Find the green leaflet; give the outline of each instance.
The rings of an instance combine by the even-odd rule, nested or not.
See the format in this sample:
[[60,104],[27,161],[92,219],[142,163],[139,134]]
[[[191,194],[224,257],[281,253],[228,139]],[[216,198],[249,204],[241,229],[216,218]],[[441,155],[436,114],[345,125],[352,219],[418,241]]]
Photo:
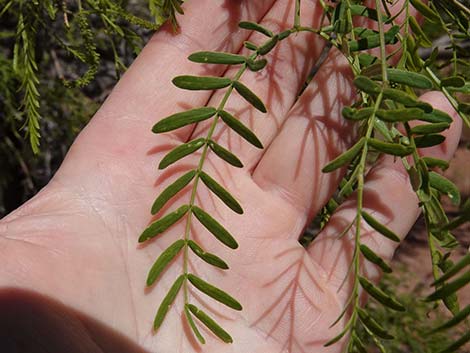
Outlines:
[[417,119],[420,119],[424,114],[423,110],[416,108],[406,108],[402,109],[379,109],[376,113],[377,117],[384,121],[389,122],[406,122]]
[[449,168],[449,163],[446,161],[441,159],[430,157],[422,157],[421,159],[424,161],[429,168],[433,168],[437,167],[444,171]]
[[198,76],[184,75],[175,77],[172,81],[174,85],[180,88],[190,90],[212,90],[219,89],[227,87],[232,83],[231,79],[222,77],[202,76]]
[[360,245],[360,250],[363,255],[367,260],[376,265],[380,267],[384,273],[390,273],[393,271],[392,270],[388,264],[372,250],[370,248],[363,244]]
[[154,330],[158,330],[162,323],[170,307],[174,301],[185,279],[185,274],[181,274],[176,280],[161,303],[156,315],[153,326]]
[[381,91],[381,86],[369,78],[365,76],[357,76],[354,80],[353,82],[356,87],[362,91],[368,94],[372,95],[376,95],[380,93]]
[[188,246],[190,247],[194,254],[195,254],[200,258],[207,263],[219,268],[225,270],[229,268],[227,264],[221,259],[217,256],[211,253],[206,252],[195,242],[191,240],[188,241]]
[[462,77],[458,76],[450,76],[452,77],[443,78],[441,81],[441,86],[444,87],[453,87],[457,88],[464,87],[465,85],[465,81]]
[[419,101],[410,95],[400,90],[391,88],[385,88],[383,91],[383,96],[386,98],[402,104],[408,107],[415,107],[419,108],[423,110],[427,113],[431,113],[433,110],[432,106],[428,103]]
[[433,293],[426,298],[425,297],[425,301],[433,301],[444,298],[450,295],[455,293],[461,288],[470,283],[470,271],[468,271],[455,280],[451,282],[447,283],[438,289]]
[[156,236],[157,235],[162,233],[174,224],[179,220],[186,214],[189,209],[189,205],[184,205],[179,208],[173,212],[161,218],[154,222],[148,227],[145,229],[139,238],[139,243],[141,243]]
[[449,345],[449,346],[438,352],[439,353],[452,353],[457,351],[457,350],[468,342],[470,342],[470,331],[462,336],[457,340],[453,343]]
[[264,148],[261,142],[255,134],[247,127],[237,119],[229,113],[224,110],[219,111],[219,115],[224,122],[232,129],[242,137],[253,145],[258,148]]
[[256,60],[248,59],[246,62],[248,67],[251,71],[256,72],[264,68],[267,64],[267,60],[265,59]]
[[192,304],[187,304],[188,308],[193,315],[195,316],[208,328],[219,338],[226,343],[232,343],[233,341],[232,337],[219,325],[211,318],[201,310],[196,307],[196,306]]
[[172,150],[166,155],[163,158],[159,164],[158,168],[163,169],[174,163],[184,157],[196,151],[204,145],[206,141],[204,138],[199,138],[178,146]]
[[456,185],[446,178],[435,172],[431,171],[429,173],[430,185],[437,190],[442,193],[448,196],[454,205],[459,205],[461,201],[460,193]]
[[265,55],[271,51],[276,45],[279,39],[278,35],[276,35],[270,39],[258,48],[258,54],[261,55]]
[[399,311],[404,311],[406,310],[404,306],[386,293],[374,285],[364,277],[359,277],[359,281],[361,286],[365,291],[379,302],[384,305],[394,310]]
[[189,60],[198,63],[224,64],[232,65],[241,64],[245,63],[246,59],[244,56],[240,55],[222,52],[203,51],[199,51],[192,54],[188,57]]
[[[379,34],[374,34],[376,35],[371,35],[361,39],[357,40],[353,40],[349,41],[349,48],[351,52],[365,50],[375,48],[380,46],[380,38]],[[385,33],[385,44],[394,44],[397,40],[396,36],[399,31],[399,26],[393,26],[390,30]]]
[[432,123],[436,123],[445,122],[450,124],[453,120],[447,113],[437,109],[433,109],[433,111],[429,113],[425,113],[423,117],[420,120]]
[[413,32],[418,39],[419,43],[424,47],[432,47],[432,43],[415,18],[416,17],[410,16],[408,22]]
[[451,124],[443,122],[445,123],[435,123],[419,125],[414,127],[410,130],[411,134],[419,135],[423,135],[437,133],[444,131],[450,127],[450,125]]
[[[423,89],[432,89],[433,85],[432,81],[427,77],[421,74],[409,71],[402,70],[393,68],[387,68],[387,76],[390,81],[400,84],[403,84],[412,87]],[[382,79],[379,75],[377,78]]]
[[402,157],[409,155],[413,153],[413,147],[409,146],[405,146],[397,143],[393,143],[385,142],[374,138],[370,138],[367,140],[367,144],[372,147],[378,151],[383,153],[392,155]]
[[205,344],[205,340],[195,324],[190,311],[189,310],[187,305],[185,305],[184,310],[185,316],[187,320],[190,327],[198,340],[201,344]]
[[380,324],[365,311],[359,307],[356,309],[357,311],[360,319],[363,324],[372,332],[379,337],[383,339],[387,339],[388,340],[393,339],[395,338],[386,331]]
[[152,129],[153,133],[159,133],[171,131],[187,125],[203,121],[213,116],[218,111],[212,107],[202,107],[174,114],[168,117],[163,119],[154,125]]
[[259,97],[256,96],[250,89],[240,82],[238,81],[234,81],[233,86],[238,93],[251,104],[257,109],[262,112],[266,114],[267,110],[264,104]]
[[384,236],[391,240],[396,242],[400,242],[400,239],[398,235],[397,235],[391,230],[381,223],[371,215],[368,213],[362,210],[361,214],[364,220],[375,230]]
[[336,158],[325,166],[322,170],[322,172],[327,173],[331,172],[343,166],[352,160],[356,157],[363,147],[365,142],[365,138],[363,136],[359,141],[348,150]]
[[244,41],[244,45],[247,49],[255,51],[258,49],[257,45],[249,41]]
[[197,206],[193,206],[192,211],[196,217],[217,239],[230,248],[234,249],[238,248],[238,244],[231,234],[221,225],[217,221],[204,211]]
[[434,286],[439,285],[451,278],[461,270],[467,266],[470,266],[470,253],[468,254],[467,254],[455,264],[450,268],[446,270],[444,274],[437,280],[433,283]]
[[343,117],[349,120],[358,121],[366,119],[370,117],[373,113],[375,109],[376,108],[370,107],[368,107],[360,109],[355,109],[347,106],[343,108],[342,113]]
[[440,18],[438,14],[424,3],[420,0],[410,0],[410,2],[417,11],[422,15],[428,19],[433,22],[439,22]]
[[187,277],[190,282],[198,289],[202,292],[214,299],[227,306],[233,309],[238,311],[242,310],[241,304],[235,299],[227,293],[220,289],[210,284],[198,277],[192,274],[188,274]]
[[445,136],[438,134],[427,134],[429,135],[419,136],[414,138],[415,144],[417,148],[425,148],[432,147],[438,145],[440,145],[445,140]]
[[174,196],[186,186],[189,184],[196,174],[196,170],[192,170],[179,177],[178,179],[166,188],[161,193],[154,202],[151,209],[151,213],[154,215],[159,212],[164,205]]
[[242,162],[231,152],[218,144],[215,142],[211,140],[210,142],[209,140],[209,146],[214,153],[222,159],[230,164],[235,167],[242,168],[243,166]]
[[147,279],[147,286],[151,286],[155,282],[162,272],[166,267],[178,254],[185,244],[185,242],[182,238],[176,241],[165,250],[159,256],[150,270]]
[[239,28],[256,31],[265,35],[269,37],[273,37],[274,36],[273,32],[263,26],[259,25],[258,23],[247,21],[243,21],[238,24]]
[[430,334],[448,329],[457,325],[463,321],[468,317],[470,316],[470,304],[469,304],[450,319],[441,325],[440,325],[429,332],[428,334]]
[[209,189],[215,194],[231,209],[235,212],[239,214],[243,214],[243,209],[233,196],[224,188],[219,184],[211,177],[207,174],[201,170],[200,178]]
[[293,33],[289,30],[286,30],[284,31],[280,33],[279,33],[278,37],[279,41],[283,40],[290,36],[291,33]]
[[366,348],[364,344],[354,331],[353,331],[351,335],[352,340],[354,344],[354,348],[355,348],[357,353],[368,353]]

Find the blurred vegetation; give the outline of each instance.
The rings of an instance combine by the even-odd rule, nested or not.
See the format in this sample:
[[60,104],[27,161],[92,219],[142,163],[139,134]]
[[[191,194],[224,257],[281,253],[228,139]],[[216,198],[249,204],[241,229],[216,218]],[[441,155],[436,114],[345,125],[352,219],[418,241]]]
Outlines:
[[[371,299],[366,306],[373,315],[377,322],[389,329],[389,333],[396,339],[381,341],[387,353],[428,353],[439,352],[454,342],[459,337],[463,335],[465,327],[455,327],[447,331],[429,334],[431,330],[450,319],[450,314],[443,310],[436,309],[436,303],[428,302],[418,299],[424,297],[425,293],[429,291],[428,286],[423,283],[421,278],[402,265],[395,269],[393,274],[386,274],[381,281],[381,288],[386,291],[396,293],[396,297],[406,308],[406,312],[397,312],[381,305]],[[366,343],[367,351],[371,353],[380,352],[371,341],[370,336],[364,333],[362,328],[361,339]],[[468,353],[468,345],[455,351],[457,353]]]
[[181,0],[73,0],[0,0],[0,204],[0,218],[17,207],[44,186],[56,171],[73,140],[101,104],[121,74],[137,55],[153,30],[158,29],[168,18],[175,27],[177,12],[181,12]]

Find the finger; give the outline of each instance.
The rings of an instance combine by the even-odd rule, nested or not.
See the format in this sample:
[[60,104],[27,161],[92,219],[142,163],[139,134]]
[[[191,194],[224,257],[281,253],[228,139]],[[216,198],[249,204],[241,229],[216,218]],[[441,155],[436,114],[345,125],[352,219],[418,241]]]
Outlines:
[[[267,107],[268,113],[264,114],[254,108],[235,92],[231,95],[224,109],[241,121],[257,134],[264,146],[268,146],[276,135],[297,97],[298,93],[306,78],[310,69],[318,58],[326,43],[313,33],[303,32],[297,34],[292,34],[286,39],[278,43],[275,49],[266,56],[268,63],[266,68],[259,72],[255,73],[248,71],[241,77],[241,81],[260,97]],[[249,144],[222,122],[215,131],[214,138],[221,144],[228,147],[241,159],[249,171],[258,163],[263,151]],[[261,24],[276,33],[292,27],[295,1],[278,1],[264,17]],[[322,8],[320,3],[301,2],[301,23],[305,26],[311,26],[317,28],[320,24]],[[207,135],[210,123],[199,124],[191,138]],[[256,32],[249,39],[252,43],[262,44],[268,38]],[[217,107],[222,99],[224,92],[217,92],[210,100],[209,105]],[[233,68],[226,73],[226,77],[234,77],[238,68]],[[240,52],[246,55],[246,49]]]
[[351,83],[352,75],[346,62],[338,51],[332,50],[313,81],[290,112],[286,121],[280,132],[266,152],[253,173],[253,180],[263,189],[277,193],[284,197],[286,201],[297,207],[303,213],[311,215],[317,212],[319,208],[323,206],[335,190],[343,173],[339,171],[328,174],[320,172],[324,165],[342,152],[352,142],[351,126],[341,115],[342,108],[351,103],[355,96],[355,91]]
[[[171,84],[172,77],[183,74],[222,75],[225,69],[222,65],[202,66],[190,62],[186,59],[190,53],[200,50],[238,51],[248,35],[247,31],[239,31],[237,25],[241,19],[259,21],[272,5],[275,0],[225,2],[208,0],[202,0],[195,2],[187,2],[184,7],[185,15],[178,18],[181,26],[177,34],[168,26],[155,34],[116,86],[111,94],[89,125],[81,138],[82,144],[117,154],[122,158],[129,154],[122,151],[133,151],[132,156],[146,151],[154,140],[154,136],[150,132],[152,125],[168,115],[191,108],[206,105],[212,91],[194,92],[180,90]],[[173,136],[185,140],[191,129],[182,129]]]
[[[364,189],[363,203],[365,211],[372,215],[382,223],[401,237],[405,236],[409,231],[419,215],[418,200],[410,185],[408,174],[404,169],[401,161],[387,156],[368,173]],[[328,274],[330,282],[334,288],[339,289],[350,267],[354,248],[354,225],[342,238],[338,237],[356,218],[357,201],[355,194],[341,206],[332,217],[328,224],[308,250],[313,259],[323,267]],[[361,233],[361,242],[369,247],[386,261],[391,258],[398,244],[380,235],[363,222]],[[462,126],[460,119],[454,113],[455,119],[451,127],[446,133],[446,141],[440,146],[421,150],[420,153],[444,159],[449,160],[457,148]],[[442,94],[431,92],[421,96],[422,100],[433,104],[434,108],[440,109],[450,113],[454,111]],[[363,263],[363,270],[369,278],[378,278],[379,272],[371,263]],[[340,291],[340,300],[346,300],[351,288],[346,284]]]

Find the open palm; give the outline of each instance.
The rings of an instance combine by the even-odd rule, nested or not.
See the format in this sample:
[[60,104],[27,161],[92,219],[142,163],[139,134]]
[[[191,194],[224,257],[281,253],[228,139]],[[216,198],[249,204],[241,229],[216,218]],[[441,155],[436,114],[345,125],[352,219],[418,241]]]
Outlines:
[[[187,3],[179,35],[163,30],[152,39],[85,130],[80,134],[55,177],[37,196],[0,222],[0,342],[7,352],[172,352],[338,352],[340,345],[323,349],[323,344],[337,333],[338,328],[328,328],[340,312],[347,296],[348,285],[338,289],[347,271],[352,253],[352,242],[348,236],[334,239],[354,218],[354,199],[345,203],[309,249],[302,248],[297,240],[310,220],[336,189],[342,173],[322,174],[320,168],[348,146],[354,137],[351,128],[341,119],[340,108],[354,100],[349,71],[334,50],[304,94],[296,102],[296,96],[308,72],[321,55],[324,43],[311,34],[294,35],[280,44],[269,56],[268,68],[260,73],[244,75],[241,80],[264,100],[269,111],[266,116],[252,109],[234,92],[225,107],[254,130],[266,148],[258,151],[221,125],[214,134],[219,143],[233,151],[244,162],[244,169],[235,169],[209,153],[204,169],[235,195],[244,208],[244,216],[236,215],[201,185],[198,190],[197,204],[220,221],[237,239],[240,248],[231,251],[219,243],[197,221],[193,222],[192,236],[209,251],[221,256],[231,266],[229,271],[217,270],[191,255],[190,271],[230,293],[242,303],[244,310],[236,313],[193,289],[190,301],[202,308],[232,335],[234,344],[224,344],[201,326],[207,341],[205,347],[198,344],[183,319],[181,294],[175,302],[158,333],[152,332],[152,323],[159,304],[182,269],[181,256],[168,268],[155,286],[145,289],[146,273],[161,251],[184,234],[185,219],[143,246],[137,243],[138,236],[151,220],[149,209],[156,196],[179,175],[198,164],[199,154],[188,157],[164,171],[156,171],[157,163],[171,148],[188,139],[206,135],[208,126],[204,124],[157,136],[148,132],[156,121],[175,112],[208,104],[217,105],[221,98],[220,94],[184,92],[171,85],[171,78],[182,73],[233,76],[234,72],[215,66],[199,66],[186,61],[187,54],[199,50],[221,50],[238,52],[250,33],[236,29],[240,20],[260,21],[274,30],[289,28],[294,2],[285,0],[227,1],[201,0]],[[418,214],[417,202],[398,163],[384,159],[368,174],[364,205],[399,234],[406,234]],[[386,258],[392,255],[394,246],[369,230],[364,241]],[[444,147],[429,152],[447,159],[454,151],[461,126],[454,123]],[[302,23],[314,26],[319,24],[320,6],[308,2],[302,10]],[[190,189],[182,191],[158,216],[189,202]],[[449,110],[441,96],[430,94],[423,98],[433,103],[436,108]],[[252,34],[249,40],[260,43],[261,38]],[[373,277],[373,269],[364,268]]]

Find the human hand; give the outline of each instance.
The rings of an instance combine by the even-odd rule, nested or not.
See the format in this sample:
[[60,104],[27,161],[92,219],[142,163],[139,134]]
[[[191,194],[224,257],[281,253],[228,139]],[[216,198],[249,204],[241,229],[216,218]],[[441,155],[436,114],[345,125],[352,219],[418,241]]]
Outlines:
[[[153,241],[143,246],[137,244],[137,237],[150,221],[149,209],[154,199],[176,176],[195,166],[198,157],[188,157],[167,171],[156,171],[155,166],[165,153],[182,141],[204,134],[207,124],[157,136],[148,132],[156,121],[177,111],[220,101],[220,94],[183,92],[171,85],[171,78],[180,74],[232,75],[214,67],[201,67],[185,60],[190,53],[200,50],[238,51],[249,34],[236,28],[240,20],[260,20],[270,28],[287,28],[290,23],[294,2],[267,0],[214,3],[208,0],[187,3],[185,16],[181,19],[181,34],[173,35],[167,30],[156,34],[116,87],[104,105],[77,139],[55,177],[39,195],[0,222],[0,342],[7,352],[15,352],[14,345],[21,342],[19,351],[38,352],[233,352],[339,352],[340,344],[324,349],[323,344],[337,333],[338,328],[328,328],[341,311],[347,297],[348,285],[338,289],[349,267],[352,245],[351,237],[335,238],[355,216],[354,194],[339,210],[309,249],[302,248],[297,240],[306,226],[336,189],[342,173],[322,174],[321,168],[351,144],[353,130],[341,116],[341,109],[356,97],[348,69],[334,50],[301,98],[296,102],[296,95],[313,63],[318,59],[324,44],[311,34],[297,34],[284,41],[270,54],[268,68],[259,74],[248,74],[241,79],[262,98],[269,110],[267,116],[261,116],[236,95],[231,96],[226,107],[253,129],[263,142],[265,150],[257,150],[223,127],[216,131],[217,140],[237,154],[246,166],[242,170],[228,166],[209,153],[206,169],[235,195],[244,208],[244,216],[235,215],[201,186],[197,202],[229,229],[240,245],[236,251],[226,250],[196,224],[193,231],[206,250],[219,254],[230,266],[228,273],[200,265],[199,259],[191,257],[193,271],[236,297],[245,309],[234,313],[194,292],[191,300],[211,314],[234,338],[234,344],[224,344],[203,329],[208,344],[199,347],[182,318],[181,297],[176,301],[159,331],[152,333],[152,322],[158,305],[181,270],[180,259],[167,270],[156,286],[145,289],[145,276],[158,254],[182,234],[185,222],[179,223]],[[384,159],[368,174],[365,191],[365,206],[398,234],[405,235],[418,215],[417,201],[398,160]],[[457,120],[448,132],[445,145],[425,152],[448,159],[455,149],[460,131],[460,124]],[[391,258],[395,245],[369,230],[362,240],[385,258]],[[319,3],[302,6],[302,22],[318,26],[321,9]],[[451,111],[442,96],[427,93],[423,98],[439,109]],[[188,201],[189,192],[182,192],[163,214]],[[374,278],[374,268],[363,269]]]

